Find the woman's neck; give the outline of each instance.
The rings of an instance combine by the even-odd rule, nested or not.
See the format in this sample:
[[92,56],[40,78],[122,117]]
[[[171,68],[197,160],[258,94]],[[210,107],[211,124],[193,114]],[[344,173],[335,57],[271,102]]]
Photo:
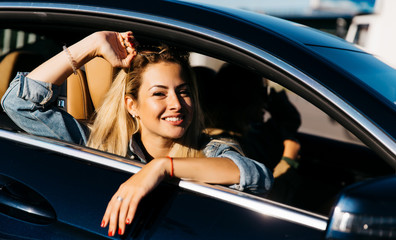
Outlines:
[[154,158],[163,157],[164,157],[169,155],[171,150],[173,146],[174,141],[172,139],[168,139],[160,137],[146,137],[141,135],[140,138],[142,144],[145,149],[146,153],[146,154],[150,155],[146,157]]

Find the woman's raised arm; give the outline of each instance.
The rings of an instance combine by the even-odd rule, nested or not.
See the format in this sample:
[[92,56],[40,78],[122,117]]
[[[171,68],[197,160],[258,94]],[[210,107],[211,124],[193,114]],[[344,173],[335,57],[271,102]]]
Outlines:
[[134,48],[135,40],[131,32],[118,33],[118,32],[103,31],[94,33],[67,48],[39,66],[30,73],[27,77],[33,79],[57,85],[61,85],[67,78],[72,73],[94,57],[99,56],[104,58],[114,67],[120,67],[124,68],[129,67],[132,60],[136,53]]
[[11,83],[7,91],[3,96],[1,104],[4,110],[8,115],[17,125],[30,134],[59,139],[79,144],[84,144],[87,142],[86,135],[86,129],[82,126],[69,114],[57,108],[55,104],[52,104],[56,99],[60,91],[60,86],[74,70],[81,66],[95,56],[101,56],[111,63],[114,67],[128,67],[136,54],[135,50],[133,45],[135,41],[131,32],[120,33],[103,31],[92,34],[66,49],[42,64],[26,76],[27,73],[19,73]]

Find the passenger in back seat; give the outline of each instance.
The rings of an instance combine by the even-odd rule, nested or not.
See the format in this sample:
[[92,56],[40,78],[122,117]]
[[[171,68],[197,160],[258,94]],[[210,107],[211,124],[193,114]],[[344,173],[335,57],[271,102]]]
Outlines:
[[[275,179],[273,191],[270,196],[284,203],[289,202],[300,180],[297,170],[300,145],[296,135],[301,122],[300,115],[296,108],[290,103],[284,90],[277,92],[272,87],[269,94],[264,80],[260,75],[241,67],[226,62],[209,83],[207,77],[201,77],[206,70],[198,69],[197,80],[200,87],[200,92],[204,92],[203,108],[207,117],[206,122],[209,134],[215,138],[230,138],[239,143],[244,154],[248,157],[261,162],[273,171]],[[264,120],[264,115],[269,115]]]
[[[201,77],[205,71],[199,68],[197,77],[201,92],[205,92],[202,103],[205,113],[208,117],[206,120],[206,125],[213,134],[220,133],[219,136],[227,136],[237,139],[245,153],[250,157],[262,162],[273,170],[284,156],[294,161],[298,157],[299,144],[296,138],[296,134],[301,122],[300,116],[297,110],[288,100],[284,90],[276,92],[272,87],[269,94],[265,82],[261,76],[253,72],[238,66],[226,63],[220,69],[210,82],[207,81],[208,77],[205,75],[204,79]],[[264,115],[270,115],[265,121]],[[222,112],[217,110],[222,108]],[[291,165],[297,165],[292,162]],[[281,171],[277,175],[281,175]]]
[[[202,115],[198,99],[196,84],[189,65],[187,52],[163,45],[138,48],[132,32],[119,33],[115,32],[97,32],[85,38],[61,52],[28,74],[19,72],[2,99],[2,107],[16,123],[28,132],[42,136],[53,137],[76,143],[83,144],[106,151],[139,160],[147,164],[137,173],[121,185],[108,204],[101,226],[109,226],[109,235],[113,237],[118,227],[118,234],[124,234],[126,224],[131,223],[139,201],[166,177],[175,177],[226,185],[235,189],[261,193],[268,192],[273,182],[272,174],[264,165],[242,155],[233,146],[233,142],[212,141],[203,134]],[[70,115],[54,106],[54,102],[59,92],[59,86],[77,69],[96,56],[102,56],[115,67],[121,68],[96,115],[89,137],[85,133],[80,124]]]

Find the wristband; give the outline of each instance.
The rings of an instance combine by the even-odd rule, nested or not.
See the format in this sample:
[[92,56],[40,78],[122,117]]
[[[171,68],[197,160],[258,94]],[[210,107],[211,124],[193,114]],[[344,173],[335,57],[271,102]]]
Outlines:
[[63,47],[63,49],[67,56],[69,62],[72,68],[74,74],[77,75],[77,66],[76,68],[77,63],[76,62],[73,58],[69,50],[66,46],[65,44]]
[[284,160],[286,162],[292,167],[296,169],[298,168],[299,164],[298,162],[288,157],[283,156],[281,159],[282,160]]
[[166,157],[170,159],[171,167],[170,177],[173,177],[174,175],[174,171],[173,158],[169,156]]

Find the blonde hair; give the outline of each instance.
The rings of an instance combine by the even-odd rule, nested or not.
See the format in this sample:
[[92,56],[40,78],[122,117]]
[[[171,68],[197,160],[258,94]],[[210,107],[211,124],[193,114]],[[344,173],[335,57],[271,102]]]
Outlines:
[[132,135],[139,131],[139,124],[138,120],[132,117],[126,109],[125,100],[125,96],[130,96],[137,101],[138,94],[141,83],[141,76],[148,65],[163,62],[178,63],[181,67],[181,76],[189,86],[194,110],[192,122],[181,139],[175,139],[171,152],[172,157],[192,157],[203,156],[201,149],[200,137],[204,128],[203,123],[203,116],[198,98],[197,86],[194,75],[189,64],[189,53],[162,45],[157,47],[153,47],[149,50],[138,50],[138,54],[134,59],[129,70],[120,70],[106,95],[102,105],[96,112],[95,119],[91,127],[91,133],[87,145],[90,147],[123,156],[127,156],[127,148]]

